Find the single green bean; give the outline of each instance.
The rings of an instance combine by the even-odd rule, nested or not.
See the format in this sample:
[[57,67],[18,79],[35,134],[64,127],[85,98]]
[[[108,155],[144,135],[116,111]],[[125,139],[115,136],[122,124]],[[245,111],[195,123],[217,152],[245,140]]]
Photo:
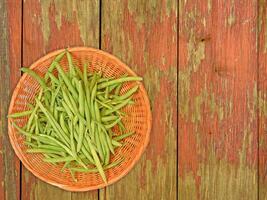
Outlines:
[[[121,162],[125,159],[122,159],[115,161],[103,167],[104,171],[105,170],[115,167],[121,163],[123,163]],[[96,168],[88,168],[87,170],[82,168],[73,168],[75,167],[71,168],[73,171],[82,172],[98,172],[98,169]]]
[[126,99],[126,100],[119,104],[113,107],[113,109],[107,110],[103,113],[103,115],[107,115],[119,110],[120,109],[125,106],[127,105],[130,100],[131,99]]
[[23,117],[29,115],[34,111],[32,110],[28,110],[20,112],[10,114],[6,117],[10,118],[16,118]]
[[68,157],[65,157],[61,158],[63,157],[51,158],[44,158],[43,161],[50,163],[51,163],[66,162],[75,160],[76,159],[71,156],[66,156]]
[[122,146],[122,144],[115,140],[112,140],[112,145],[116,147],[118,147]]
[[36,80],[40,84],[42,88],[46,89],[47,87],[45,82],[37,73],[32,70],[33,69],[23,67],[22,69],[21,67],[21,71],[28,74]]
[[102,122],[106,122],[115,120],[119,118],[118,116],[112,115],[110,116],[106,116],[101,118]]
[[51,82],[56,83],[58,86],[60,83],[60,82],[51,72],[47,72],[48,75],[51,80]]
[[[64,51],[60,53],[60,54],[56,56],[54,60],[52,62],[47,71],[48,72],[52,73],[52,72],[55,68],[57,63],[59,63],[65,54],[66,51],[64,49]],[[45,81],[47,81],[49,77],[49,74],[46,73],[45,76]]]
[[67,58],[69,66],[70,75],[75,76],[76,74],[72,59],[72,57],[69,51],[66,51]]
[[122,83],[120,83],[116,88],[114,93],[115,95],[119,95],[120,92],[122,87]]
[[118,124],[119,121],[121,121],[121,118],[116,119],[114,122],[110,123],[112,124],[104,125],[106,129],[109,129],[113,127]]
[[135,132],[132,131],[132,132],[127,133],[114,137],[113,140],[118,141],[119,141],[130,136],[134,134]]
[[139,86],[138,85],[132,88],[124,94],[118,97],[117,99],[119,100],[123,100],[128,98],[134,94],[138,89]]
[[77,158],[77,154],[74,140],[74,132],[73,125],[70,121],[69,124],[71,124],[70,127],[70,143],[72,154],[75,159]]
[[114,84],[121,83],[129,81],[142,81],[142,78],[140,77],[122,77],[124,78],[120,78],[113,80],[101,83],[98,85],[98,89],[102,89],[106,87]]
[[98,156],[97,155],[97,154],[90,141],[90,139],[88,143],[90,149],[95,162],[95,164],[98,170],[100,175],[105,183],[107,183],[107,179],[106,178],[105,173],[101,164]]
[[32,148],[25,150],[29,153],[50,153],[62,155],[62,152],[60,152],[53,150],[48,149],[36,148],[37,149],[33,148]]

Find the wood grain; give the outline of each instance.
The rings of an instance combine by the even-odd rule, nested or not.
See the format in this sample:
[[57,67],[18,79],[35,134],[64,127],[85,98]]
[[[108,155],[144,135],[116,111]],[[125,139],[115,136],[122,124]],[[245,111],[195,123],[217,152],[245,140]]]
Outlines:
[[258,147],[257,120],[257,0],[235,1],[231,0],[221,1],[209,0],[205,1],[179,0],[179,53],[178,104],[179,116],[178,127],[179,131],[178,182],[178,189],[179,199],[187,200],[202,199],[247,199],[251,200],[257,199],[258,187],[258,180],[257,151]]
[[0,1],[0,45],[0,78],[1,82],[0,87],[0,167],[0,179],[1,183],[0,188],[0,200],[9,200],[20,199],[20,163],[13,150],[10,144],[8,135],[7,126],[7,112],[11,95],[14,88],[20,76],[19,68],[21,64],[21,5],[21,1],[17,0],[11,1]]
[[119,58],[124,62],[138,74],[144,77],[144,83],[149,95],[152,108],[153,124],[150,143],[145,153],[130,173],[117,183],[101,190],[100,199],[122,199],[126,200],[131,199],[163,199],[174,200],[177,196],[176,190],[177,190],[176,174],[177,166],[177,148],[176,144],[177,140],[177,116],[176,112],[177,100],[177,8],[176,1],[156,1],[152,0],[144,1],[140,0],[136,1],[114,1],[102,0],[101,37],[101,44],[102,49],[111,53]]
[[[33,0],[24,0],[23,9],[23,65],[28,66],[37,59],[49,52],[56,49],[71,46],[84,46],[98,47],[99,43],[99,1],[95,0],[91,1],[75,0],[76,1],[54,0],[39,1]],[[93,200],[98,198],[98,191],[87,192],[83,193],[73,193],[65,191],[45,183],[36,178],[23,167],[22,174],[22,199],[36,199],[40,200],[61,199],[68,200],[73,199],[80,199]]]
[[258,101],[259,111],[259,200],[263,200],[267,199],[267,142],[267,134],[266,136],[267,128],[267,71],[267,54],[266,56],[267,50],[267,24],[266,16],[267,18],[266,5],[267,1],[264,0],[259,1],[258,25],[258,49],[259,47],[258,54],[259,69],[258,93],[259,97]]

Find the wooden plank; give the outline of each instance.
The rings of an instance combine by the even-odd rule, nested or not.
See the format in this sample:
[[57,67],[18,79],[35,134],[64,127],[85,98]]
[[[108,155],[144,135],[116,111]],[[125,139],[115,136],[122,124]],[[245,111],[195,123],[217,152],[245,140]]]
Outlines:
[[259,73],[258,90],[259,98],[258,102],[259,110],[259,200],[263,200],[267,199],[267,193],[266,189],[267,185],[267,137],[266,133],[267,129],[266,123],[267,121],[267,77],[267,65],[266,67],[267,59],[267,21],[266,17],[267,17],[266,5],[267,1],[264,0],[259,1],[258,25],[258,51]]
[[0,179],[1,183],[0,188],[0,199],[20,199],[20,164],[19,160],[15,155],[14,151],[13,151],[9,141],[7,126],[7,118],[6,118],[8,110],[10,98],[11,98],[12,92],[20,76],[19,68],[21,64],[21,1],[16,0],[12,1],[7,1],[3,0],[5,1],[0,1],[0,34],[0,82],[1,80],[0,89],[0,164],[1,168],[0,173]]
[[102,0],[101,39],[102,49],[111,53],[119,58],[129,66],[139,75],[144,76],[144,83],[148,93],[152,107],[153,125],[150,142],[145,154],[128,175],[116,183],[101,191],[100,195],[100,199],[165,199],[172,200],[176,199],[177,181],[176,183],[177,159],[177,148],[176,144],[177,140],[177,113],[176,115],[177,100],[177,2],[172,0],[166,1],[127,1],[123,0],[119,1],[112,1]]
[[178,181],[178,197],[183,200],[206,199],[257,199],[258,188],[257,151],[258,144],[257,121],[257,0],[236,1],[230,0],[223,1],[209,0],[205,1],[179,0],[179,46],[178,111],[179,115],[178,128],[179,132]]
[[[38,1],[34,0],[24,0],[23,11],[23,65],[27,66],[40,57],[53,50],[70,46],[85,46],[98,47],[99,43],[99,0],[88,1],[78,0],[73,1],[57,0]],[[75,193],[67,192],[47,184],[34,177],[34,176],[23,167],[22,174],[22,199],[62,199],[66,200],[71,199],[98,199],[98,191],[87,192],[83,193]]]

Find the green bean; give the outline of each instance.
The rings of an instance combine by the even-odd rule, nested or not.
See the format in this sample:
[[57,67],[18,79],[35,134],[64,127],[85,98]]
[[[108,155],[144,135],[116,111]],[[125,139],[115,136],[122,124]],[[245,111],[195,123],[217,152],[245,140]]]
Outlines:
[[43,161],[50,163],[54,163],[63,162],[72,161],[76,159],[71,156],[66,156],[68,157],[65,157],[61,158],[63,157],[53,158],[44,158]]
[[51,110],[54,106],[55,101],[58,94],[61,88],[60,84],[52,95],[50,107]]
[[70,161],[66,161],[64,165],[61,170],[62,173],[66,167],[72,162]]
[[60,82],[51,72],[47,72],[48,75],[51,80],[51,82],[53,82],[57,84],[58,86],[60,83]]
[[142,81],[142,78],[140,77],[124,77],[122,78],[121,78],[109,81],[102,83],[101,82],[98,86],[98,89],[102,89],[109,86],[114,84],[121,83],[129,81]]
[[83,74],[78,66],[75,67],[77,73],[82,81],[83,78]]
[[48,139],[52,141],[63,148],[69,155],[74,156],[71,150],[66,146],[59,141],[52,137],[47,135],[42,135],[43,137]]
[[108,165],[108,164],[110,160],[110,153],[109,149],[107,149],[105,158],[104,163],[104,165]]
[[[85,145],[85,141],[83,139],[83,144],[81,148],[81,150],[82,152],[91,163],[94,163],[93,159],[90,154],[89,151],[90,153],[90,151],[86,144]],[[76,131],[74,129],[74,137],[77,142],[78,140],[78,135]],[[77,131],[77,128],[76,129]]]
[[119,95],[120,92],[122,87],[122,83],[120,83],[116,88],[114,93],[115,95]]
[[62,129],[65,133],[69,133],[69,132],[65,123],[65,122],[63,114],[60,114],[59,120],[60,124],[60,125]]
[[89,88],[92,93],[93,89],[95,86],[97,82],[97,76],[96,72],[93,76],[93,78],[90,84],[90,88]]
[[41,144],[37,146],[42,149],[56,150],[54,151],[64,152],[65,150],[61,147],[56,146],[47,144]]
[[70,127],[70,144],[73,157],[76,159],[77,157],[76,149],[74,141],[74,132],[73,125],[70,121],[69,124],[71,124]]
[[134,94],[137,90],[139,86],[138,85],[132,88],[124,94],[118,97],[117,99],[119,100],[123,100],[128,98]]
[[69,70],[71,75],[74,76],[76,75],[75,69],[73,64],[72,57],[69,51],[66,51],[67,58],[69,66]]
[[25,144],[31,147],[37,148],[39,147],[35,144],[34,143],[25,141],[24,144]]
[[63,100],[62,102],[62,105],[69,117],[72,118],[73,116],[72,112],[67,104],[67,102],[66,104]]
[[[80,168],[70,168],[74,171],[79,172],[89,172],[93,173],[94,172],[98,172],[98,169],[96,168],[90,168],[86,169]],[[106,170],[114,167],[120,164],[125,159],[121,159],[119,160],[118,160],[107,165],[102,168],[105,170]]]
[[119,121],[121,121],[121,118],[116,119],[114,122],[110,123],[112,124],[104,125],[106,129],[109,129],[113,127],[117,124],[118,124]]
[[[65,54],[66,51],[64,49],[64,51],[57,55],[56,57],[52,62],[50,66],[47,71],[48,72],[52,73],[52,72],[55,68],[57,63],[59,63]],[[47,81],[49,77],[49,74],[46,73],[45,76],[45,81]]]
[[108,109],[112,109],[112,107],[103,102],[98,100],[99,99],[95,99],[99,104]]
[[79,111],[82,116],[84,116],[85,108],[85,100],[82,86],[82,82],[80,80],[79,82],[79,91],[78,89],[79,93]]
[[105,163],[107,159],[108,158],[106,158],[109,151],[109,150],[105,136],[105,134],[102,130],[98,130],[100,140],[101,148],[102,146],[102,151],[104,156],[103,157],[103,162]]
[[27,106],[31,109],[29,110],[33,110],[34,109],[34,105],[30,103],[27,103]]
[[[38,107],[38,105],[35,105],[35,106],[32,113],[31,114],[27,123],[26,127],[26,131],[29,131],[30,129],[31,124],[33,120],[34,116],[37,111]],[[36,99],[40,100],[42,96],[43,92],[43,89],[41,89],[39,93],[37,98]]]
[[110,116],[106,116],[101,118],[102,122],[106,122],[118,119],[118,116],[112,115]]
[[104,160],[104,156],[101,144],[100,139],[99,127],[97,126],[95,130],[95,140],[97,148],[97,150],[99,154],[101,160],[103,161]]
[[95,105],[94,106],[95,110],[96,120],[99,122],[101,122],[101,118],[99,109],[98,104],[95,100]]
[[63,70],[59,64],[56,64],[56,67],[58,71],[60,76],[62,77],[64,82],[67,86],[68,88],[74,96],[76,98],[78,97],[78,93],[77,92],[71,83],[68,77]]
[[104,126],[101,124],[99,124],[100,127],[105,135],[104,137],[107,137],[103,139],[104,142],[103,143],[107,144],[107,146],[114,155],[114,149],[112,145],[111,138],[110,138],[108,133]]
[[28,110],[20,112],[10,114],[6,117],[10,118],[16,118],[23,117],[29,115],[34,111],[32,110]]
[[109,93],[109,87],[106,87],[105,92],[105,97],[104,95],[105,99],[108,99]]
[[121,121],[119,121],[118,123],[119,127],[121,133],[122,132],[126,129]]
[[130,100],[131,99],[126,99],[126,100],[119,104],[114,107],[112,108],[114,109],[106,110],[103,114],[103,115],[107,115],[116,111],[120,109],[126,105],[127,105]]
[[71,176],[75,183],[76,181],[77,183],[77,179],[75,178],[75,174],[73,173],[71,169],[69,169]]
[[40,108],[44,113],[47,117],[48,121],[50,122],[52,126],[55,130],[60,138],[65,142],[65,144],[69,145],[70,144],[69,139],[65,134],[63,130],[62,130],[60,126],[50,113],[46,109],[38,99],[37,100],[37,104],[38,104]]
[[62,152],[60,152],[53,150],[48,149],[36,148],[37,149],[33,148],[32,148],[25,150],[29,153],[50,153],[62,155]]
[[112,140],[112,145],[116,147],[119,147],[123,145],[115,140]]
[[85,98],[84,102],[85,100],[84,106],[85,104],[85,109],[84,107],[85,112],[86,124],[89,129],[89,131],[91,131],[90,127],[91,123],[90,110],[89,109],[87,100]]
[[133,130],[132,132],[127,133],[117,136],[113,138],[115,141],[119,141],[130,136],[134,134]]
[[84,129],[84,124],[81,123],[81,120],[79,123],[79,136],[77,144],[77,152],[79,152],[81,148],[82,144],[82,143],[84,136],[85,132],[84,134],[85,130]]
[[42,88],[46,89],[47,87],[45,81],[35,72],[31,69],[23,67],[22,69],[21,67],[21,71],[28,74],[36,80],[40,84]]
[[90,149],[95,162],[95,164],[98,170],[100,175],[105,183],[107,183],[107,180],[102,166],[95,150],[92,146],[91,141],[90,143],[90,139],[88,143]]

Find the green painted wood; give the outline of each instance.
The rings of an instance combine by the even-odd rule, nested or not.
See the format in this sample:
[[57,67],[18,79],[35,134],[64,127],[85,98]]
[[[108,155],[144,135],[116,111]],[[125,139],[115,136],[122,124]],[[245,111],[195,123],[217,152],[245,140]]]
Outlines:
[[174,200],[177,196],[177,184],[176,180],[177,160],[177,115],[176,111],[177,103],[177,8],[177,2],[172,0],[164,1],[156,1],[152,0],[144,1],[140,0],[136,1],[114,1],[102,0],[101,37],[101,44],[102,49],[111,53],[116,56],[124,62],[139,75],[144,76],[144,83],[150,99],[153,117],[151,137],[149,145],[145,153],[129,174],[116,183],[100,191],[100,199],[121,199],[125,200],[132,199],[163,199]]

